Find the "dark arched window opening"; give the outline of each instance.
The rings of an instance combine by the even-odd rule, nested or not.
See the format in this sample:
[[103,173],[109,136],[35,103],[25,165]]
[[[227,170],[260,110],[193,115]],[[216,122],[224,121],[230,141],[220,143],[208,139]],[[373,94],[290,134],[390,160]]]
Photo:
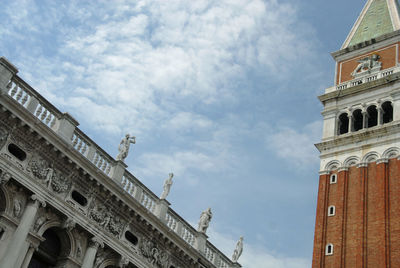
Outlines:
[[138,238],[133,234],[129,231],[126,231],[125,234],[125,238],[131,243],[136,246],[138,243]]
[[367,111],[368,117],[368,122],[367,126],[368,128],[372,127],[377,126],[378,122],[378,114],[377,109],[375,105],[368,107]]
[[27,156],[25,152],[16,145],[11,143],[8,147],[8,151],[19,160],[22,161],[24,161],[25,160]]
[[59,257],[61,250],[61,243],[60,239],[55,230],[52,228],[44,232],[43,237],[45,240],[41,242],[39,247],[32,257],[31,261],[29,264],[28,268],[48,268],[56,266],[58,257]]
[[383,124],[388,123],[393,121],[393,107],[391,103],[392,102],[387,101],[382,104],[383,120]]
[[338,133],[339,135],[344,134],[348,132],[349,122],[348,114],[344,113],[339,116],[338,127]]
[[357,131],[363,128],[363,118],[362,111],[359,109],[358,109],[353,112],[353,130],[356,131]]
[[82,206],[86,206],[88,202],[88,201],[83,195],[78,192],[74,190],[71,195],[72,199]]

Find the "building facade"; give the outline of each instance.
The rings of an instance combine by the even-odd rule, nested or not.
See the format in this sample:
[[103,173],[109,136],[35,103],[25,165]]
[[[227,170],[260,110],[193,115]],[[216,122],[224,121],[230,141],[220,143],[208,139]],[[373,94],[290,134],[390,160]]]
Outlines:
[[160,199],[128,171],[123,161],[126,152],[120,152],[119,161],[110,156],[78,128],[78,122],[67,113],[62,113],[17,75],[17,69],[4,58],[0,59],[0,268],[44,268],[48,267],[65,268],[113,268],[117,267],[140,268],[156,267],[161,268],[235,268],[242,267],[237,262],[242,250],[240,243],[233,262],[207,240],[205,231],[210,219],[206,215],[201,218],[200,223],[202,230],[195,229],[170,208],[170,204],[165,199],[167,193]]
[[324,120],[322,141],[316,145],[320,152],[320,173],[312,267],[352,267],[371,267],[375,268],[386,267],[400,268],[400,68],[399,61],[400,27],[399,6],[396,0],[368,0],[364,8],[340,50],[331,54],[336,62],[335,84],[319,97],[324,107],[322,114]]

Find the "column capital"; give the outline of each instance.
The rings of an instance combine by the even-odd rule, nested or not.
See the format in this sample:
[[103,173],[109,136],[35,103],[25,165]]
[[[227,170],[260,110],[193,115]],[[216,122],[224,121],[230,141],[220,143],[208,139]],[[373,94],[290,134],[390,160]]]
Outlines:
[[33,194],[30,198],[33,202],[34,200],[34,204],[37,204],[39,206],[46,207],[46,201],[41,197],[35,194]]
[[99,247],[104,248],[104,243],[100,238],[95,236],[96,237],[91,238],[89,242],[89,247],[95,248],[97,250]]

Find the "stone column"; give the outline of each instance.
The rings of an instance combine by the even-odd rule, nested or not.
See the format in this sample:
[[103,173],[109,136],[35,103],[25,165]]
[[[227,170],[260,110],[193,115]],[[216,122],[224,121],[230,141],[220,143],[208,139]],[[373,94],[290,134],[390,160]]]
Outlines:
[[104,243],[97,237],[93,237],[90,241],[88,248],[86,250],[83,262],[81,268],[93,268],[94,263],[99,246],[100,247],[104,248]]
[[37,250],[38,246],[36,246],[32,244],[30,244],[28,251],[21,266],[21,268],[28,268],[28,266],[30,262],[35,251]]
[[349,119],[348,132],[349,133],[353,132],[354,128],[353,127],[353,116],[351,112],[350,112],[348,116]]
[[0,261],[0,267],[14,267],[15,263],[18,259],[30,230],[33,224],[38,210],[41,204],[44,208],[46,204],[45,201],[40,198],[36,195],[31,195],[31,201],[27,205],[25,209],[21,219],[19,225],[15,231],[11,239],[3,258]]
[[381,106],[379,106],[377,107],[378,115],[378,119],[377,121],[378,125],[382,125],[383,123],[383,111]]
[[366,111],[364,111],[366,110],[362,111],[363,118],[363,122],[362,129],[368,128],[367,127],[368,119],[368,115]]

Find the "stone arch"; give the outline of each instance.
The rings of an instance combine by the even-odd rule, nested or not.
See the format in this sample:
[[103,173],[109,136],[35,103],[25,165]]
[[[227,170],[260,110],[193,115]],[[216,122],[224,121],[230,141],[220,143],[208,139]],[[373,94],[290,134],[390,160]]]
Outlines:
[[343,167],[349,167],[357,165],[359,162],[360,164],[360,158],[356,156],[352,156],[348,157],[345,161],[344,160]]
[[330,171],[336,170],[340,168],[338,167],[341,167],[341,163],[337,160],[333,160],[329,162],[328,162],[325,167],[325,170]]
[[48,230],[52,228],[56,229],[62,244],[62,249],[63,247],[61,254],[66,257],[72,257],[72,256],[75,251],[75,249],[76,245],[74,236],[70,230],[61,228],[62,224],[58,219],[53,220],[55,219],[48,221],[40,227],[38,231],[37,230],[37,234],[41,236]]
[[5,188],[3,184],[0,188],[0,212],[6,212],[7,214],[12,213],[12,201],[8,191]]
[[400,153],[400,149],[396,147],[392,147],[386,150],[385,151],[382,155],[383,158],[389,159],[398,157]]
[[370,152],[368,153],[363,157],[362,162],[365,163],[369,163],[376,162],[379,158],[380,160],[380,155],[376,152]]
[[342,112],[338,115],[337,120],[337,135],[345,134],[348,133],[350,121],[349,123],[349,113],[347,112]]
[[118,267],[119,263],[119,258],[110,258],[105,260],[96,267],[93,268],[105,268],[114,267]]

